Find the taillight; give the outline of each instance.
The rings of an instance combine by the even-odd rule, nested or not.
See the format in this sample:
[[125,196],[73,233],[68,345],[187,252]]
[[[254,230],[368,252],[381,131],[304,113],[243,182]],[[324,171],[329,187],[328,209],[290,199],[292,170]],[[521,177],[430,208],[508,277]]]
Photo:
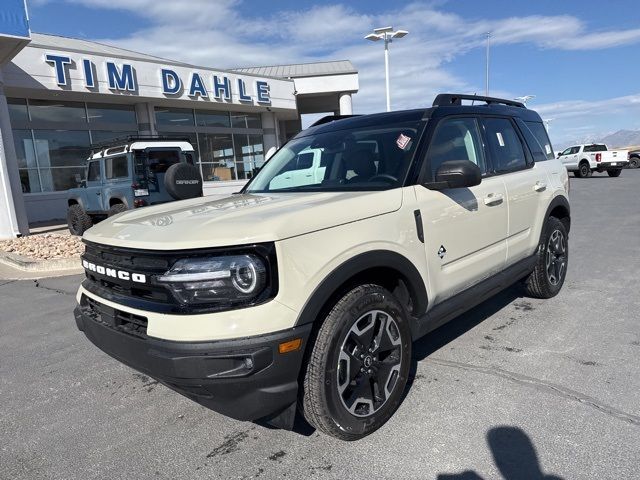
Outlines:
[[142,207],[146,205],[146,201],[142,199],[135,199],[134,202],[134,206],[135,208]]
[[596,162],[600,162],[601,160],[601,153],[596,153],[596,154],[595,158]]

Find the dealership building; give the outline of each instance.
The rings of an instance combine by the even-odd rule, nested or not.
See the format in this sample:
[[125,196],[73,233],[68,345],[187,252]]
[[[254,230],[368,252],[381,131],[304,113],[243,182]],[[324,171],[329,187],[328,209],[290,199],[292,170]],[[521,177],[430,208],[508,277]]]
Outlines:
[[130,135],[169,135],[189,138],[195,149],[207,194],[235,192],[264,161],[266,152],[278,147],[301,129],[301,115],[319,113],[351,114],[351,96],[358,91],[358,73],[348,60],[305,64],[252,67],[224,70],[196,66],[85,40],[29,32],[24,0],[3,0],[3,11],[0,17],[0,239],[29,233],[29,224],[66,218],[66,190],[76,186],[83,175],[91,145]]

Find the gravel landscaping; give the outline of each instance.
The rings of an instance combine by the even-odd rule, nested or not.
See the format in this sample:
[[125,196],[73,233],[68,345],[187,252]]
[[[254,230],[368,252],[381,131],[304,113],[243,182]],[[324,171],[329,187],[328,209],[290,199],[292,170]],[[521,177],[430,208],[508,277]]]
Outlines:
[[10,240],[0,241],[0,251],[16,254],[30,259],[39,260],[59,259],[66,258],[78,257],[84,252],[84,247],[79,237],[69,235],[52,233],[32,235]]

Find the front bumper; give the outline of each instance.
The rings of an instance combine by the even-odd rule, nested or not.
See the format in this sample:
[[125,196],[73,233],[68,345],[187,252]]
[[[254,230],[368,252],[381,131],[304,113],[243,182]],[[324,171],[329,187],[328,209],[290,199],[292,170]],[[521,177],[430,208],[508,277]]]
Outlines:
[[[96,311],[96,302],[89,306],[84,295],[74,311],[77,327],[83,331],[89,340],[106,353],[125,364],[159,381],[170,388],[211,409],[238,420],[256,420],[276,415],[297,401],[298,377],[306,344],[311,330],[311,324],[295,327],[287,330],[265,335],[209,342],[187,342],[167,341],[145,336],[139,331],[116,329],[110,316],[119,314],[110,309]],[[302,347],[296,351],[280,354],[278,350],[278,344],[296,338],[302,338]]]

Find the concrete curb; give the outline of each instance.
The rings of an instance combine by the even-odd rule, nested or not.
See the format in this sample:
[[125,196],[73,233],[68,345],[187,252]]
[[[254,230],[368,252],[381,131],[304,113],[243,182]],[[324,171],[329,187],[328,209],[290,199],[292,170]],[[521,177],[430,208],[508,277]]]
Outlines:
[[75,271],[81,272],[82,270],[79,257],[44,260],[37,260],[29,259],[19,255],[8,252],[0,252],[0,262],[16,269],[27,272],[40,273],[67,271],[71,273]]

